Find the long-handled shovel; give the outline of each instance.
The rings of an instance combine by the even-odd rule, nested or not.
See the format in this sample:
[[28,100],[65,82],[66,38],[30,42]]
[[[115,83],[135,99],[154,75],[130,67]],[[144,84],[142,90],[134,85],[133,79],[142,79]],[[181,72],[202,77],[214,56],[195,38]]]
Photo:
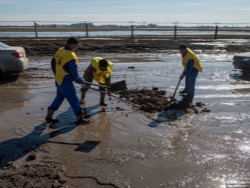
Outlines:
[[90,82],[84,81],[84,83],[88,83],[87,84],[101,87],[106,88],[111,88],[109,86],[97,84]]
[[91,85],[98,86],[100,87],[109,89],[113,92],[118,91],[125,90],[127,89],[126,82],[127,81],[123,80],[115,83],[112,83],[110,86],[97,84],[90,82],[84,81],[84,83]]
[[[127,88],[126,81],[124,80],[120,81],[119,81],[115,83],[113,83],[109,86],[97,84],[90,82],[85,81],[86,84],[97,86],[104,88],[109,89],[110,92],[114,92],[118,91],[127,90]],[[81,90],[81,101],[83,101],[84,97],[82,89]]]
[[172,97],[170,97],[171,101],[174,102],[178,100],[174,98],[176,97],[175,96],[181,82],[181,80],[180,78],[176,87]]
[[119,81],[111,84],[110,87],[110,91],[113,92],[127,90],[127,88],[126,81],[124,80],[120,81]]
[[140,106],[129,101],[121,98],[117,96],[104,91],[102,91],[92,87],[89,88],[96,91],[97,91],[101,93],[103,93],[115,98],[121,101],[128,103],[133,106],[139,108],[140,108]]
[[[90,82],[85,81],[83,82],[89,85],[92,85],[97,86],[108,89],[110,89],[110,86],[103,85],[97,84]],[[82,102],[84,98],[83,92],[85,91],[82,91],[83,88],[81,88],[81,98],[80,101]]]

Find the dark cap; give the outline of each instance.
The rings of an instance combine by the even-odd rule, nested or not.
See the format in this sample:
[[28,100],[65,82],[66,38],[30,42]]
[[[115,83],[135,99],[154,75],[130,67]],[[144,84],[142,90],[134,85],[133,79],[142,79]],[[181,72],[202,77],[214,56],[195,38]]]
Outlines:
[[67,44],[79,44],[79,41],[74,37],[70,37],[69,39],[68,37]]
[[100,62],[99,66],[102,67],[108,67],[108,61],[105,59],[101,59]]
[[180,44],[179,46],[179,50],[183,50],[187,49],[187,48],[186,44]]

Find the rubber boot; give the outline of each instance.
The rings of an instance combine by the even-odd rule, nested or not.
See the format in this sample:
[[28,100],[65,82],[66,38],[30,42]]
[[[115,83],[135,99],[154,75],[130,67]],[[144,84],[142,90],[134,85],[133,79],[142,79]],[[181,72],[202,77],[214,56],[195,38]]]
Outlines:
[[79,114],[78,116],[77,114],[77,120],[76,124],[78,125],[83,124],[88,124],[89,122],[90,121],[86,121],[83,117],[83,114]]
[[105,102],[105,94],[104,93],[100,93],[100,106],[107,106],[107,104]]
[[47,115],[45,119],[47,123],[55,123],[59,121],[58,119],[54,119],[53,117],[55,110],[53,110],[49,108],[48,107]]
[[87,110],[86,106],[85,108],[82,108],[82,111],[84,119],[89,119],[91,117]]
[[187,108],[193,105],[192,104],[193,99],[190,97],[183,97],[183,99],[182,100],[178,102],[178,105],[183,108]]

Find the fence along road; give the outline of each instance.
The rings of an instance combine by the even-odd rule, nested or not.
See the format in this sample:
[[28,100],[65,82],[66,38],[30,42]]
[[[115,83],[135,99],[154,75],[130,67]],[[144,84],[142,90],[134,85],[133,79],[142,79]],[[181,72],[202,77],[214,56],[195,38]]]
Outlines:
[[134,22],[98,22],[94,23],[80,22],[61,22],[55,21],[51,22],[45,21],[30,22],[14,21],[9,22],[7,21],[0,21],[0,37],[29,37],[33,38],[50,37],[67,37],[71,36],[84,37],[88,38],[91,37],[99,38],[106,37],[121,37],[132,38],[149,37],[156,38],[160,37],[177,39],[182,38],[209,38],[213,39],[224,38],[244,38],[250,38],[250,23],[240,23],[236,24],[222,23],[209,23],[205,24],[193,23],[180,23],[176,22],[170,23],[160,23],[142,24]]

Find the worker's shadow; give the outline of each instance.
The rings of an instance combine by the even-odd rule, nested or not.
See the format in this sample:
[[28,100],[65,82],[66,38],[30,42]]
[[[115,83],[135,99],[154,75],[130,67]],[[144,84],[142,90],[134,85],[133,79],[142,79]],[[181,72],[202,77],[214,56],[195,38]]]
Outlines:
[[[61,115],[57,117],[59,120],[59,122],[51,125],[50,128],[57,129],[67,129],[68,126],[73,123],[73,125],[76,121],[76,117],[73,113],[73,112],[70,107],[69,107],[67,111],[70,112],[66,115],[65,113],[62,117]],[[89,117],[87,118],[93,117],[95,115],[100,113],[100,111],[95,112],[91,112],[93,111],[99,107],[99,104],[97,104],[92,106],[86,107],[86,108]],[[66,124],[63,122],[67,122]]]
[[[79,146],[74,150],[77,151],[83,152],[86,153],[90,153],[94,148],[95,150],[96,146],[102,141],[92,140],[86,140],[82,143],[75,143],[52,141],[49,140],[48,143],[59,144],[68,145],[72,145]],[[100,107],[100,105],[98,104],[91,106],[87,108],[88,114],[92,117],[99,114],[99,118],[101,118],[104,121],[97,121],[102,124],[98,126],[101,127],[102,127],[103,123],[105,123],[105,119],[103,119],[100,117],[103,117],[102,112],[103,112],[101,107],[99,111],[93,111]],[[57,123],[57,125],[54,125],[54,128],[61,129],[61,130],[66,128],[65,125],[64,125]],[[98,129],[98,132],[102,132],[103,131]],[[105,128],[111,126],[104,126]],[[57,134],[57,132],[56,132],[52,134]],[[106,116],[105,114],[104,117]]]
[[[0,142],[0,169],[21,158],[28,154],[29,152],[34,151],[44,144],[50,141],[48,140],[59,135],[65,134],[71,131],[77,127],[76,123],[75,122],[75,116],[72,110],[68,108],[68,110],[62,113],[57,117],[59,120],[58,125],[58,129],[55,130],[51,129],[49,129],[53,131],[48,133],[43,134],[44,130],[49,126],[45,123],[41,123],[40,125],[35,126],[32,132],[20,138],[15,138]],[[30,160],[29,156],[28,158],[27,156],[26,161]]]
[[148,124],[148,126],[153,127],[158,127],[161,123],[172,122],[178,119],[182,116],[186,114],[187,114],[187,112],[186,108],[170,108],[168,109],[167,109],[159,114],[158,114],[156,118]]

